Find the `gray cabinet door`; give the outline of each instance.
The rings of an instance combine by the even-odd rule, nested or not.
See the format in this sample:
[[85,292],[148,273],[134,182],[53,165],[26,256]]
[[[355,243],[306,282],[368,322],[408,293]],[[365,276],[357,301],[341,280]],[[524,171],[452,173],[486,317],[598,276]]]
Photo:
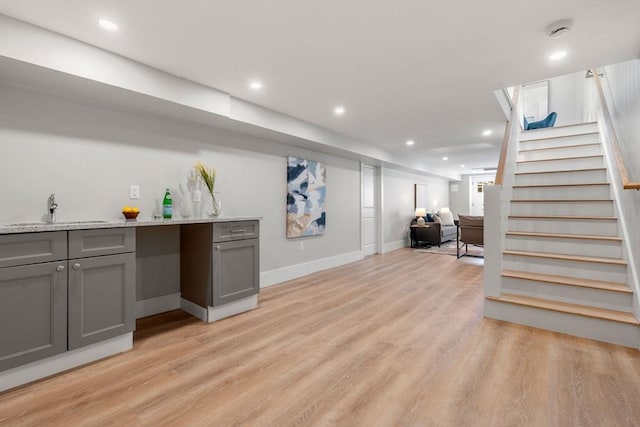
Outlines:
[[229,242],[214,243],[212,254],[212,289],[213,298],[212,305],[217,306],[259,293],[259,239],[250,239]]
[[0,235],[0,267],[6,267],[66,260],[67,258],[67,231],[61,231],[59,232],[51,232],[31,233]]
[[134,305],[135,301],[135,253],[122,254],[69,260],[68,337],[69,350],[75,349],[90,344],[133,331],[135,323]]
[[77,258],[107,255],[130,252],[135,252],[135,229],[131,228],[113,228],[109,229],[76,230],[69,231],[69,258]]
[[67,261],[62,261],[15,267],[0,268],[0,371],[21,365],[67,351]]

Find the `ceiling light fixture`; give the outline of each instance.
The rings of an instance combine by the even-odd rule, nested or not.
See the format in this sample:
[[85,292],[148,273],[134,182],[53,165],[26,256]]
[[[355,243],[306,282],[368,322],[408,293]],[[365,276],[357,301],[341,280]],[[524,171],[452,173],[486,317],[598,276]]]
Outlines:
[[563,50],[561,51],[557,51],[553,53],[549,56],[549,59],[553,61],[557,61],[563,59],[567,54],[567,52]]
[[99,25],[105,29],[111,31],[117,31],[119,28],[117,24],[110,20],[103,18],[98,21]]
[[484,136],[488,136],[492,134],[492,130],[488,129],[487,129],[483,131],[482,135]]
[[406,143],[407,146],[413,146],[415,144],[413,140],[407,140]]
[[343,106],[339,106],[334,109],[334,114],[339,116],[344,114],[346,110],[345,109]]
[[258,90],[262,89],[262,83],[258,81],[251,81],[249,85],[250,88],[254,90]]
[[459,166],[462,168],[465,168],[465,165],[463,164]]
[[448,160],[448,157],[442,157],[443,162],[444,161]]
[[558,38],[563,36],[570,32],[571,28],[573,24],[573,20],[562,20],[555,22],[551,24],[547,27],[547,35],[552,38]]

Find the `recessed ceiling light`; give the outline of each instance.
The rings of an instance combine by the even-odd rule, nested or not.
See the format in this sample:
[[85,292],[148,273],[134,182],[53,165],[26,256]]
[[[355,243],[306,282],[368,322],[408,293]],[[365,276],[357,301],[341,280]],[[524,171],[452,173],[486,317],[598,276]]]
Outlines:
[[463,164],[459,166],[462,168],[463,168],[466,166]]
[[447,159],[448,161],[448,157],[442,157],[442,160],[446,161]]
[[117,31],[119,27],[118,26],[117,24],[110,20],[106,19],[103,18],[98,21],[99,25],[105,29],[111,31]]
[[344,107],[343,106],[339,106],[334,109],[334,114],[339,115],[343,115],[345,112],[346,111]]
[[414,145],[414,141],[412,140],[407,140],[406,143],[407,146],[412,146]]
[[492,134],[492,130],[488,129],[487,129],[483,131],[482,135],[484,136],[488,136]]
[[549,59],[553,61],[557,61],[563,59],[567,54],[567,52],[563,50],[564,51],[557,51],[553,53],[549,56]]
[[258,81],[251,81],[249,85],[250,88],[254,90],[260,90],[262,87],[262,83]]

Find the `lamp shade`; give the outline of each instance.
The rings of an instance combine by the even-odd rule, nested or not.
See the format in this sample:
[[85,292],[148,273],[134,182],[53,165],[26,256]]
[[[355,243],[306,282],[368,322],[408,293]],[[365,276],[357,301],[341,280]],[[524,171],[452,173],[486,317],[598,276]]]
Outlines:
[[426,208],[416,208],[415,212],[415,216],[418,217],[422,217],[426,216]]
[[442,213],[446,213],[451,211],[450,210],[449,207],[444,207],[440,209],[441,214]]

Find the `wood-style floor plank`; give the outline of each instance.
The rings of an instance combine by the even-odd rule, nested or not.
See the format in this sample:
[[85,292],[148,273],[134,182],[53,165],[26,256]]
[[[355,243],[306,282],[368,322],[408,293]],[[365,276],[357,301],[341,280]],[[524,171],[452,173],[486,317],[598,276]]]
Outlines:
[[208,325],[182,312],[175,311],[139,320],[132,351],[0,394],[0,425],[5,426],[290,426],[560,426],[594,425],[640,426],[640,351],[483,318],[482,260],[430,254],[403,249],[264,289],[259,298],[259,309]]

